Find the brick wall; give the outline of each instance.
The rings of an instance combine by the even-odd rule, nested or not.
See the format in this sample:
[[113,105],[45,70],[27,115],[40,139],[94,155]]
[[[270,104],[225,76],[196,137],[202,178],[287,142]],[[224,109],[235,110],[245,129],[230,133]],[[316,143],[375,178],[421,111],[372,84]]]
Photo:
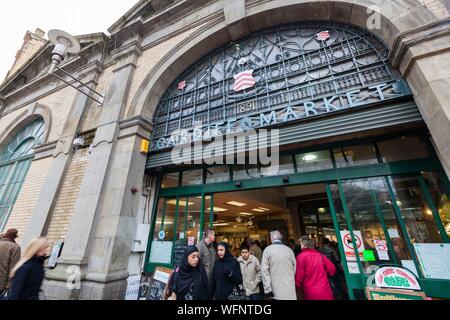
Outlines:
[[76,202],[85,173],[87,165],[87,158],[89,154],[89,149],[82,149],[77,151],[74,155],[64,178],[53,212],[47,235],[48,239],[51,241],[63,240],[67,232],[72,215],[75,208]]
[[430,10],[438,17],[442,17],[442,18],[450,16],[449,12],[450,4],[450,0],[419,0],[419,3],[420,2]]
[[19,243],[26,229],[29,220],[31,216],[41,190],[42,189],[52,161],[51,157],[33,161],[27,176],[18,197],[6,227],[6,230],[10,228],[15,228],[19,230]]

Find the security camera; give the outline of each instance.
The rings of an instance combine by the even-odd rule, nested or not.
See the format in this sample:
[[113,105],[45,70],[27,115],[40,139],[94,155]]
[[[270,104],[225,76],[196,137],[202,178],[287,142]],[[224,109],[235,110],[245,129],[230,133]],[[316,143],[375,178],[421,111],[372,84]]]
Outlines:
[[83,147],[84,147],[85,143],[85,140],[82,138],[80,137],[75,139],[72,146],[74,150],[77,150]]

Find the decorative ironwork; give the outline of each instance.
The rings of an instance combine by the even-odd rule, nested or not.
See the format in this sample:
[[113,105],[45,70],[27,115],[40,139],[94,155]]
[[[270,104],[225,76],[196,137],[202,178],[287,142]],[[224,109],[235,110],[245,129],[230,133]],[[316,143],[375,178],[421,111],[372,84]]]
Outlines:
[[[236,43],[230,44],[215,51],[203,58],[191,67],[171,86],[161,100],[154,117],[154,130],[151,149],[158,150],[171,147],[182,142],[172,136],[183,130],[189,131],[201,123],[202,127],[214,125],[226,134],[232,126],[234,130],[244,130],[239,125],[245,117],[246,127],[261,127],[275,123],[288,121],[389,99],[407,94],[408,90],[393,73],[387,61],[389,51],[385,44],[369,32],[346,24],[323,22],[309,22],[281,26],[259,32]],[[253,71],[252,75],[256,81],[255,85],[244,85],[244,90],[236,91],[236,77],[249,70]],[[222,125],[228,129],[221,130]]]

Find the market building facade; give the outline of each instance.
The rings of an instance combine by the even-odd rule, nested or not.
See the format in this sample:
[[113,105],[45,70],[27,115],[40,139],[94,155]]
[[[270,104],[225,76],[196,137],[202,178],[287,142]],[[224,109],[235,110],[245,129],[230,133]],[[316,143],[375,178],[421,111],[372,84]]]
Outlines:
[[[325,237],[338,243],[350,298],[363,299],[374,271],[381,266],[397,266],[408,270],[418,278],[421,290],[431,298],[450,298],[450,270],[443,268],[450,241],[450,112],[448,87],[450,83],[450,33],[448,9],[442,1],[244,1],[140,1],[109,29],[110,37],[101,33],[78,36],[82,49],[79,55],[69,57],[62,67],[106,97],[102,106],[48,74],[53,46],[43,38],[43,31],[29,32],[12,70],[0,88],[0,232],[11,227],[19,228],[22,246],[41,234],[56,243],[65,242],[56,268],[47,269],[44,294],[47,299],[124,299],[129,279],[153,274],[157,267],[174,267],[184,246],[200,242],[206,229],[213,226],[220,240],[227,240],[235,250],[245,238],[268,242],[269,232],[278,228],[288,240],[308,234],[320,245]],[[276,162],[263,162],[264,156]]]

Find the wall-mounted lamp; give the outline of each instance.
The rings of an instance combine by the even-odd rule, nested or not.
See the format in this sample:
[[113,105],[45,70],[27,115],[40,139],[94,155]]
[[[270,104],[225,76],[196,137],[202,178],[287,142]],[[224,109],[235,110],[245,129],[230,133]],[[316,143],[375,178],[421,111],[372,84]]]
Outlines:
[[[81,50],[81,46],[75,38],[69,34],[60,30],[54,29],[49,31],[48,35],[49,39],[55,47],[52,53],[52,62],[51,66],[49,70],[49,74],[53,76],[95,101],[101,105],[103,105],[104,101],[104,96],[88,86],[58,66],[64,61],[67,54],[78,54]],[[55,73],[56,70],[60,71],[67,76],[85,88],[89,90],[90,94],[86,93]],[[92,95],[93,92],[96,96]]]

